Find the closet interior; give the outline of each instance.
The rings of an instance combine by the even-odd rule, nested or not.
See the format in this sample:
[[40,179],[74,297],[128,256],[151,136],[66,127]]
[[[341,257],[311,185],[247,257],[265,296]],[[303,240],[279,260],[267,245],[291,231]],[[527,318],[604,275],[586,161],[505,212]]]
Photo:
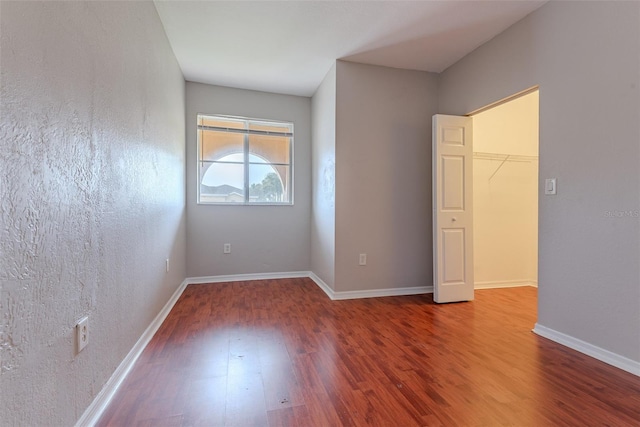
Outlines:
[[538,90],[474,115],[473,116],[473,137],[474,271],[476,289],[521,286],[537,286],[538,242]]

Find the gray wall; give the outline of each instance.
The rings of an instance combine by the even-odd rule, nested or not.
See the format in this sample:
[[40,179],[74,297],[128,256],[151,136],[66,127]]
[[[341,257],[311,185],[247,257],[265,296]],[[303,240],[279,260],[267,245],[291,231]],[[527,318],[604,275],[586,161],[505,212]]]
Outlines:
[[[336,254],[335,291],[352,291],[427,286],[432,286],[431,209],[431,118],[437,111],[437,76],[431,73],[403,70],[337,61],[336,149]],[[368,266],[358,266],[358,253],[368,253]]]
[[[311,98],[275,94],[187,82],[186,96],[187,174],[187,273],[189,277],[238,274],[301,271],[308,271],[310,266],[311,192]],[[290,121],[294,123],[294,206],[247,206],[197,205],[197,149],[196,118],[198,113],[233,115],[255,118]],[[223,254],[223,243],[231,243],[232,254]]]
[[312,193],[313,197],[312,208],[311,239],[311,270],[330,287],[334,289],[335,271],[335,160],[336,104],[336,67],[334,63],[312,98]]
[[441,74],[439,92],[439,108],[441,113],[462,114],[534,85],[540,85],[540,179],[554,177],[558,179],[558,194],[553,196],[540,195],[539,214],[539,324],[640,362],[640,247],[640,178],[640,129],[638,123],[640,112],[640,2],[550,2]]
[[[1,46],[2,78],[0,112],[0,198],[2,222],[0,229],[1,337],[0,424],[31,426],[68,426],[74,424],[185,277],[184,161],[184,81],[152,2],[1,2]],[[74,326],[79,318],[89,315],[89,344],[80,354],[75,355]],[[165,273],[165,261],[171,257],[171,273]]]

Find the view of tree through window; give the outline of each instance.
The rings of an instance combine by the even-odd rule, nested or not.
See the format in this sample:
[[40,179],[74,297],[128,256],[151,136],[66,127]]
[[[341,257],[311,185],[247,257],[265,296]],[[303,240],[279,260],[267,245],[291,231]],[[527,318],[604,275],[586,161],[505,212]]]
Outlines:
[[291,204],[293,134],[293,124],[287,123],[231,117],[198,115],[198,164],[199,174],[198,203],[225,204]]
[[250,187],[250,197],[256,197],[258,201],[271,202],[277,202],[282,201],[283,189],[279,176],[274,172],[269,172],[260,183],[252,183]]

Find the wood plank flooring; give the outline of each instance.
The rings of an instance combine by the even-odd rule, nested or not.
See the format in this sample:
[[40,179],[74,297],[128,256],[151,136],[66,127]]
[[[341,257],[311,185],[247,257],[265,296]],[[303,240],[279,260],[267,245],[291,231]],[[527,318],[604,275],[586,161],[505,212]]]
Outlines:
[[430,295],[332,301],[308,278],[199,285],[189,285],[128,376],[100,420],[99,426],[620,426],[640,426],[640,378],[624,372],[531,333],[536,317],[536,288],[518,288],[476,291],[475,302],[435,305]]

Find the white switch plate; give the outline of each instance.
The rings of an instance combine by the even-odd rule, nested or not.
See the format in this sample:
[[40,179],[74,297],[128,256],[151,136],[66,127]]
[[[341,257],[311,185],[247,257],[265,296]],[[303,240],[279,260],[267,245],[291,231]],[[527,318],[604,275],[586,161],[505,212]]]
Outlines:
[[169,258],[166,259],[166,265],[165,263],[166,269],[166,273],[170,272],[169,271]]
[[555,195],[557,190],[556,183],[556,178],[547,178],[549,179],[545,179],[545,195]]
[[361,266],[365,266],[367,263],[367,254],[365,253],[361,254],[359,254],[359,265]]
[[225,243],[223,246],[223,253],[226,254],[230,254],[231,252],[231,244],[229,243]]

